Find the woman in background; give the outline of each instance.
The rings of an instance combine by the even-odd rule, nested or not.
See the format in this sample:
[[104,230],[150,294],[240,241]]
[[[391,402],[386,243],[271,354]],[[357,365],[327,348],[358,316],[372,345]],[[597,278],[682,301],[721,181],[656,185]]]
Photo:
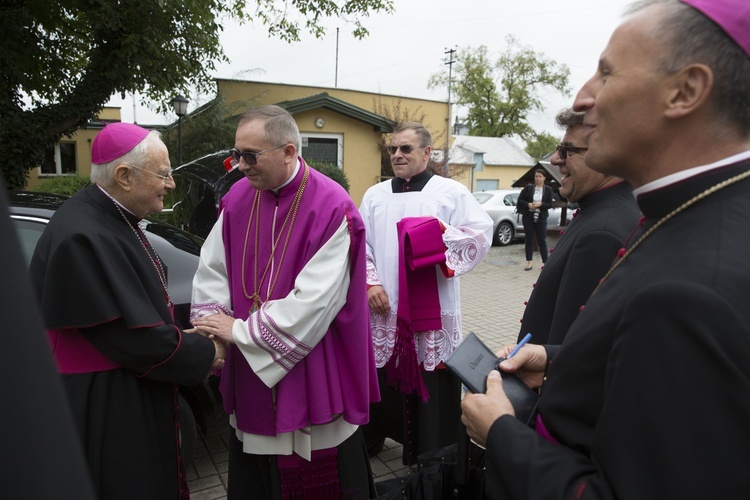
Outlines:
[[527,185],[520,193],[517,204],[518,211],[522,214],[522,218],[525,234],[525,248],[527,264],[524,270],[529,271],[533,268],[533,237],[537,239],[542,262],[546,262],[548,254],[546,239],[548,211],[552,204],[552,190],[545,182],[547,174],[543,169],[536,169],[534,175],[535,183]]

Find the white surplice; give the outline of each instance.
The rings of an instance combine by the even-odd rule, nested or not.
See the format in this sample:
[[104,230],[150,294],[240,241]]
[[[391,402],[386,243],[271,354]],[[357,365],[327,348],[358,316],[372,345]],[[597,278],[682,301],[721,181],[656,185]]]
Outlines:
[[390,179],[372,187],[365,193],[360,210],[366,228],[368,285],[383,285],[389,299],[390,311],[384,315],[371,313],[372,330],[376,364],[380,368],[384,366],[393,352],[397,322],[399,249],[396,223],[405,217],[435,216],[446,227],[442,238],[446,246],[446,265],[453,273],[453,277],[447,279],[440,270],[436,268],[441,311],[442,330],[420,332],[415,336],[418,359],[429,372],[451,355],[461,341],[461,323],[459,281],[458,277],[472,270],[486,255],[491,245],[493,225],[492,220],[465,186],[453,180],[433,175],[421,191],[393,193]]

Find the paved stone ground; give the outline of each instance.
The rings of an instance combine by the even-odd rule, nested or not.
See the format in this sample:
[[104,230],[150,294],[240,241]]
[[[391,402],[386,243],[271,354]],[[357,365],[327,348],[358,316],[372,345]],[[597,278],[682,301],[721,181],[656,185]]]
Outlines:
[[[534,268],[530,271],[524,271],[525,259],[523,242],[516,242],[504,247],[493,247],[487,257],[469,274],[461,278],[461,298],[464,333],[474,332],[494,351],[504,344],[515,343],[519,330],[524,305],[538,276],[542,264],[538,252],[535,253]],[[200,437],[195,453],[195,457],[188,467],[189,486],[192,500],[218,500],[226,498],[228,459],[227,443],[228,433],[228,424],[226,415],[218,409],[211,417],[207,434]],[[375,482],[408,475],[417,469],[401,465],[401,445],[388,439],[383,450],[371,460]],[[550,232],[547,244],[552,248],[558,238]]]

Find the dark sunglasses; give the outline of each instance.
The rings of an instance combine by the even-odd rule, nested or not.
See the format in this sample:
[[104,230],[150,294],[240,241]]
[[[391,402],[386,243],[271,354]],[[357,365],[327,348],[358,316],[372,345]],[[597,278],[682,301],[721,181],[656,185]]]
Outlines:
[[252,152],[246,151],[242,152],[236,149],[232,149],[230,153],[233,160],[239,163],[240,159],[244,159],[248,166],[252,166],[257,164],[257,157],[268,152],[285,147],[286,143],[277,147],[258,152]]
[[589,148],[585,147],[568,146],[560,144],[556,146],[556,150],[559,154],[560,158],[564,160],[568,158],[568,153],[582,153],[588,151]]
[[386,148],[390,155],[395,155],[400,149],[403,154],[407,154],[411,153],[415,149],[418,147],[408,144],[404,144],[399,146],[388,146]]

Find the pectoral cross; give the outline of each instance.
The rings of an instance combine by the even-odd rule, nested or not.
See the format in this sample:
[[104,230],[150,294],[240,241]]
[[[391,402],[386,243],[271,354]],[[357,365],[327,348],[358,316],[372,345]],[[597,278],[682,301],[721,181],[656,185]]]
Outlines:
[[249,310],[249,314],[251,315],[259,309],[262,303],[262,299],[257,292],[250,297],[253,301],[251,309]]

